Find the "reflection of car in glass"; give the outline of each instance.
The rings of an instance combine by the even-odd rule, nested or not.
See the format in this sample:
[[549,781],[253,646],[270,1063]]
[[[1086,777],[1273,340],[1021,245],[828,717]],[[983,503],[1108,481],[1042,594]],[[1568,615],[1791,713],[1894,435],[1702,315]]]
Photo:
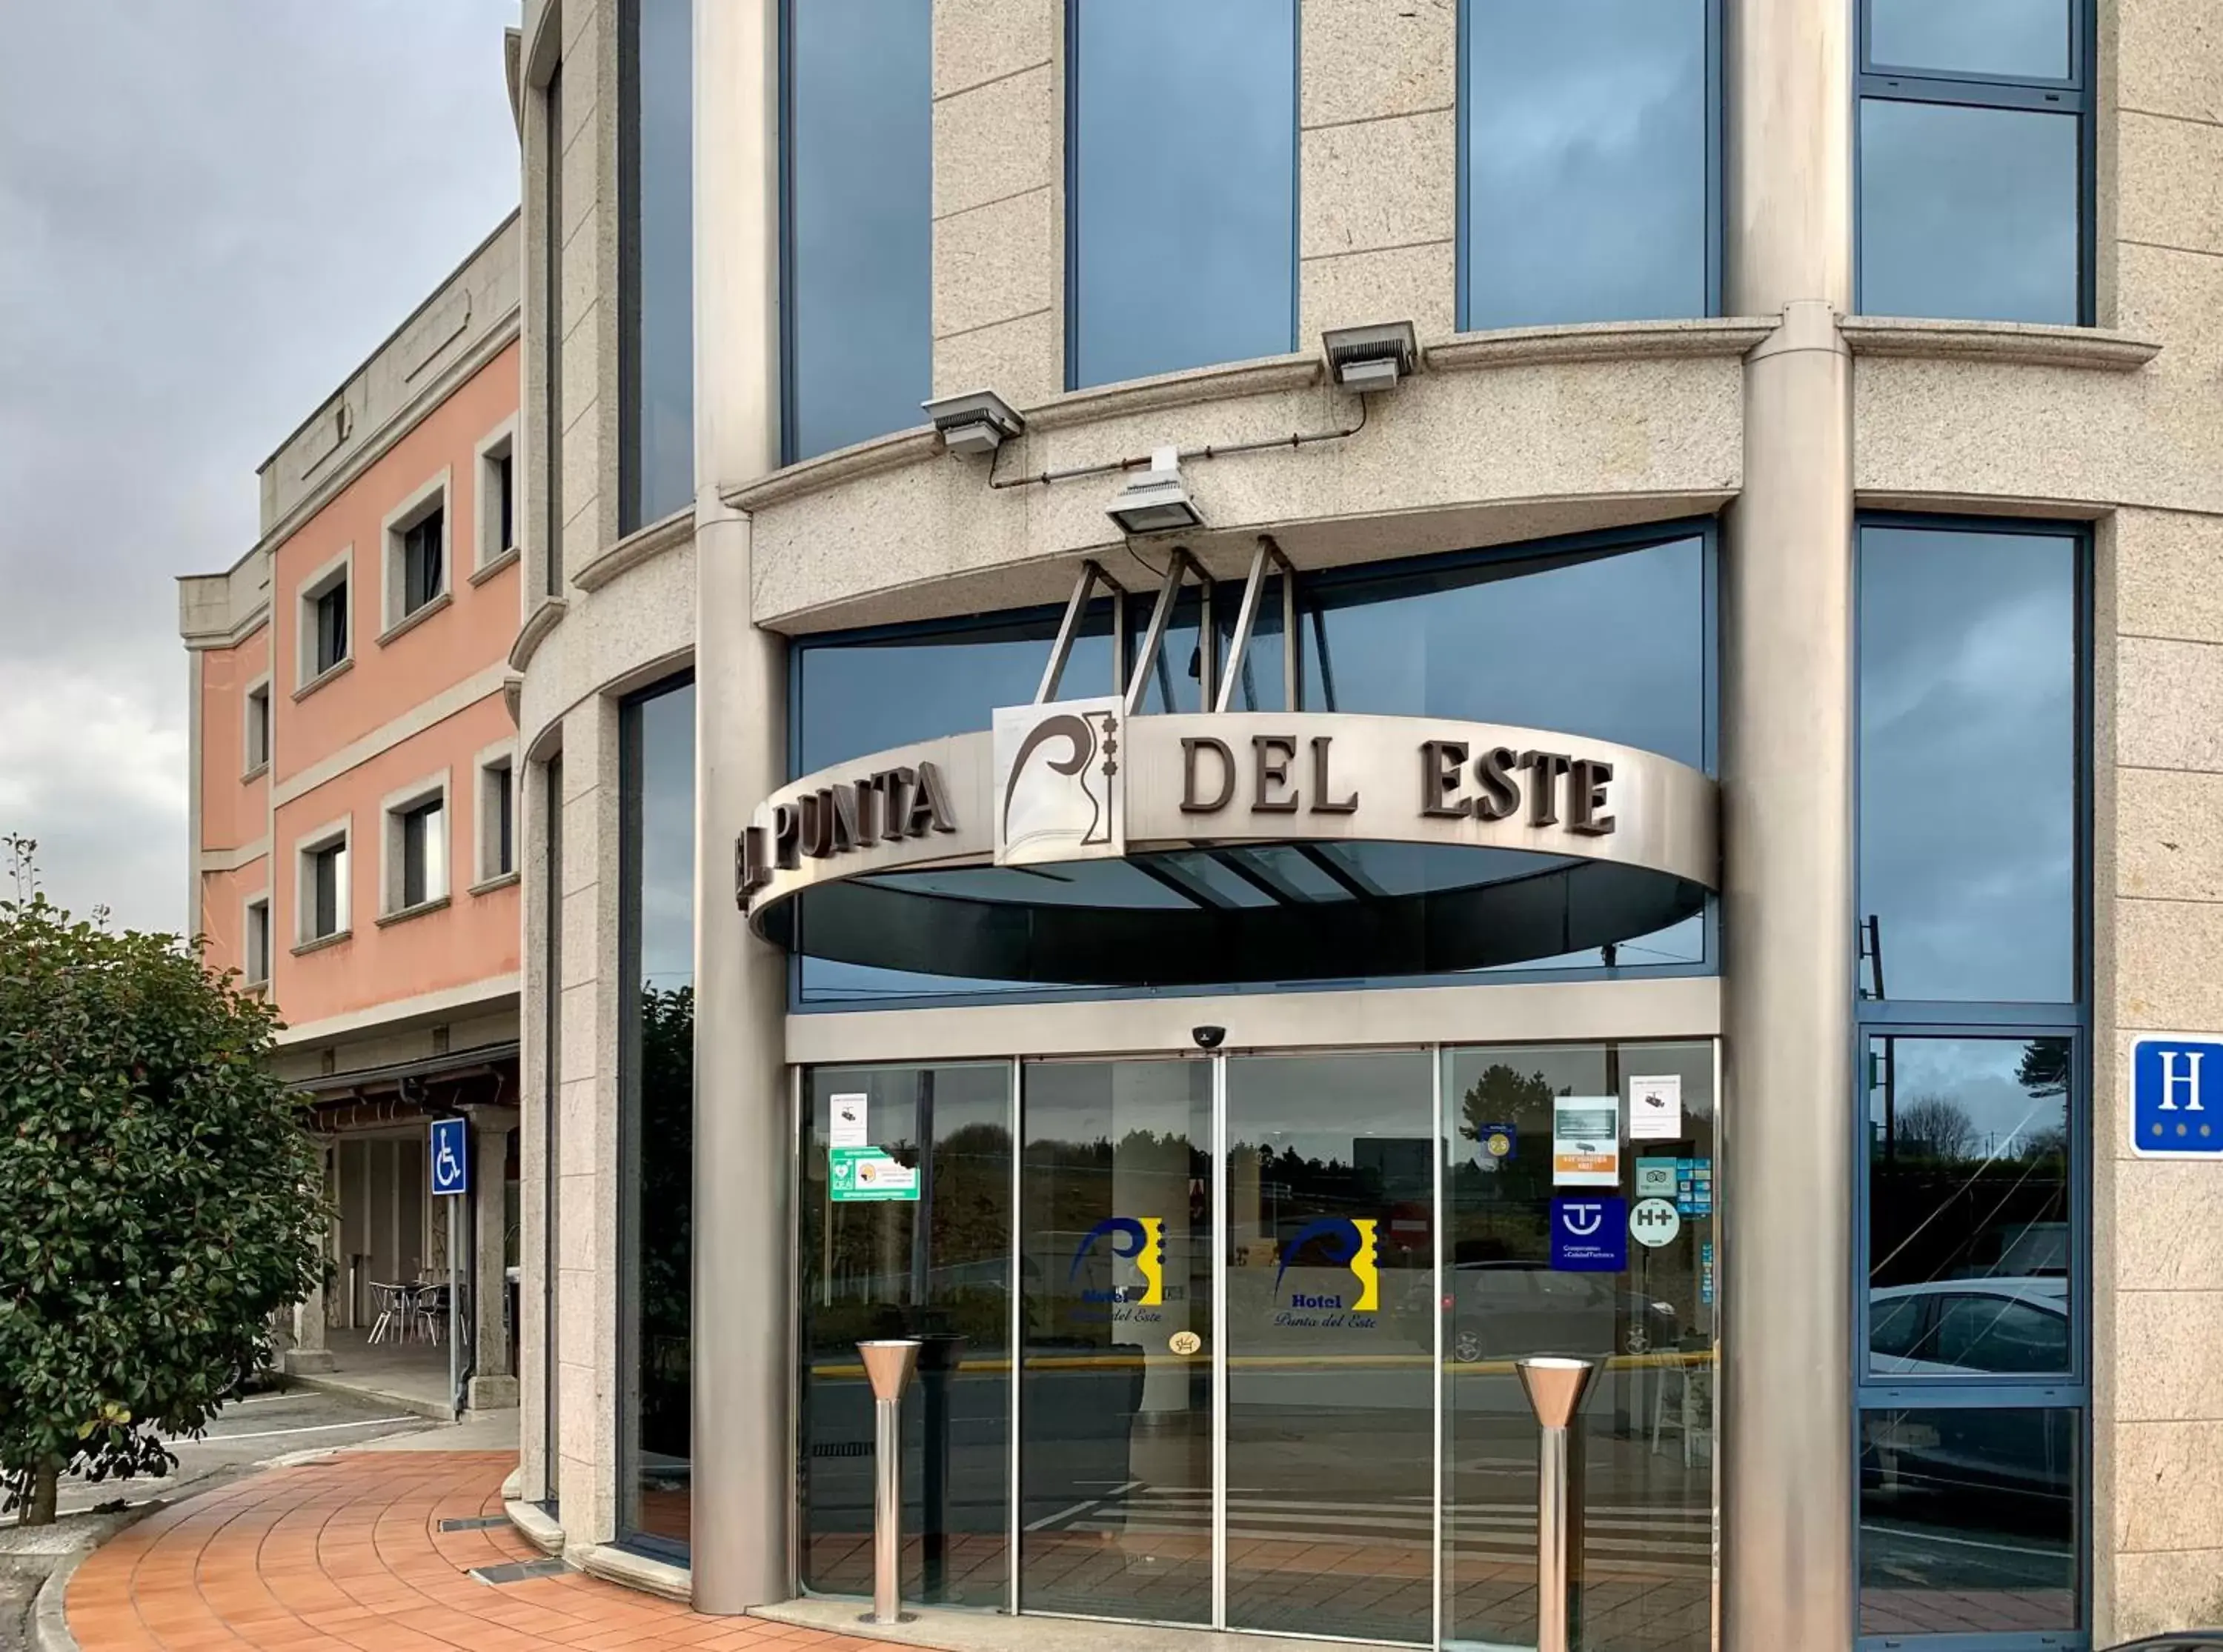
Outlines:
[[1878,1376],[1966,1375],[1974,1373],[2066,1374],[2071,1368],[2067,1279],[2059,1278],[2002,1278],[1949,1280],[1877,1289],[1870,1294],[1870,1370]]
[[1533,1354],[1595,1354],[1614,1352],[1642,1353],[1675,1347],[1681,1330],[1673,1303],[1621,1289],[1615,1275],[1552,1270],[1539,1260],[1494,1260],[1457,1264],[1452,1270],[1450,1353],[1454,1360],[1466,1364],[1489,1357],[1512,1357]]
[[[1864,1487],[1888,1495],[1936,1498],[1981,1495],[1999,1518],[2051,1525],[2076,1492],[2077,1421],[2072,1410],[2033,1408],[1920,1409],[1867,1413],[1862,1426],[1861,1470]],[[1949,1377],[2007,1373],[2067,1375],[2072,1366],[2067,1280],[2057,1277],[1953,1279],[1875,1290],[1870,1298],[1870,1370],[1876,1377]]]

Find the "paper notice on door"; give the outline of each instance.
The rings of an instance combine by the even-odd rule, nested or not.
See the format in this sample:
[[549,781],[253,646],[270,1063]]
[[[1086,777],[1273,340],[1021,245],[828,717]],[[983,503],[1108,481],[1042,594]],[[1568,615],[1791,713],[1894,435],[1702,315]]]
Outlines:
[[1631,1077],[1630,1081],[1629,1138],[1633,1140],[1675,1140],[1683,1138],[1680,1075]]
[[1552,1158],[1554,1186],[1617,1186],[1620,1179],[1620,1097],[1609,1096],[1559,1096],[1554,1101]]
[[869,1145],[867,1132],[867,1115],[868,1097],[866,1094],[836,1094],[831,1097],[831,1113],[828,1146],[832,1148],[861,1147]]

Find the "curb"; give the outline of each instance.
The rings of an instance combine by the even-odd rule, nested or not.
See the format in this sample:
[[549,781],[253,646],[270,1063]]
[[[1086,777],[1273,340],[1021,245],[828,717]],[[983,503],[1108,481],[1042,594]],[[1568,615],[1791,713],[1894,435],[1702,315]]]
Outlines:
[[293,1385],[303,1389],[362,1400],[371,1400],[437,1423],[451,1423],[460,1420],[452,1407],[438,1402],[380,1389],[324,1375],[293,1373],[288,1379]]
[[95,1551],[104,1537],[72,1554],[48,1573],[35,1593],[28,1619],[28,1644],[33,1652],[82,1652],[66,1623],[66,1603],[68,1585],[76,1570]]

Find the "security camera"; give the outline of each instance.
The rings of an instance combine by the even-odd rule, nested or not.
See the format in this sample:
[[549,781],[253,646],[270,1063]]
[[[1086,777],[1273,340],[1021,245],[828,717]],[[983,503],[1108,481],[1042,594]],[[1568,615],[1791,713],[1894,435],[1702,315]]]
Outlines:
[[1223,1026],[1198,1026],[1192,1029],[1192,1039],[1199,1048],[1208,1051],[1219,1048],[1225,1041],[1227,1031]]

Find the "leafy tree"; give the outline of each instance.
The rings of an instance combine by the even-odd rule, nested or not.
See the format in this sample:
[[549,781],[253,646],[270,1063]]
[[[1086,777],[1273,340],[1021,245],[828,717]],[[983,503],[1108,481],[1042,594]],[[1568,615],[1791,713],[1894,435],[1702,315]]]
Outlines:
[[1897,1109],[1896,1133],[1901,1152],[1943,1162],[1961,1161],[1969,1157],[1976,1140],[1975,1125],[1966,1109],[1946,1096],[1925,1094],[1911,1099]]
[[29,840],[4,839],[15,897],[0,900],[0,1508],[23,1507],[26,1524],[53,1520],[58,1477],[74,1467],[92,1479],[166,1472],[175,1461],[162,1436],[198,1433],[257,1354],[274,1310],[302,1298],[318,1278],[324,1222],[318,1158],[293,1096],[265,1062],[278,1021],[272,1008],[205,969],[197,946],[176,937],[110,929],[104,910],[79,920],[37,890]]

